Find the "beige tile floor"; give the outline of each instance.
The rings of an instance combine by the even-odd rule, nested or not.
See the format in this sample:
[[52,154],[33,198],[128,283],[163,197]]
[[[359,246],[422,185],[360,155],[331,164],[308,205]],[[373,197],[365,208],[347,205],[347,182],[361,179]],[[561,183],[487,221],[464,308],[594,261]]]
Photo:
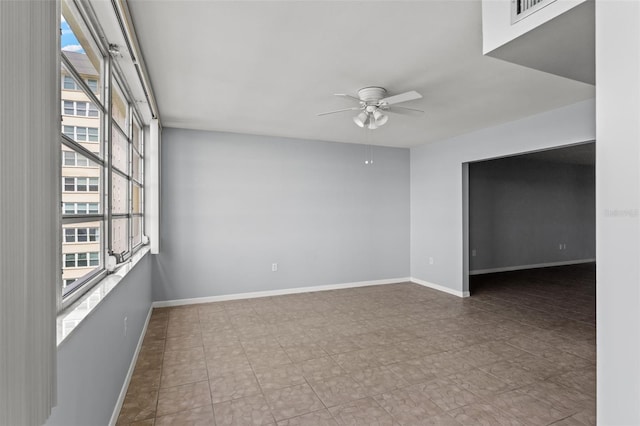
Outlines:
[[595,292],[593,264],[533,271],[487,275],[472,280],[473,297],[462,299],[409,283],[194,305],[154,310],[117,424],[122,425],[410,425],[595,425]]

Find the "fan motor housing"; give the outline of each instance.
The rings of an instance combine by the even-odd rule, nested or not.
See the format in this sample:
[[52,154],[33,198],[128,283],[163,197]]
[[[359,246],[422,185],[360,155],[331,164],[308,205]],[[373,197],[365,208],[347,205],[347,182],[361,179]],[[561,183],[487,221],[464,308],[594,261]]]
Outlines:
[[359,90],[358,93],[359,99],[364,102],[376,102],[386,97],[387,92],[385,88],[379,87],[366,87]]

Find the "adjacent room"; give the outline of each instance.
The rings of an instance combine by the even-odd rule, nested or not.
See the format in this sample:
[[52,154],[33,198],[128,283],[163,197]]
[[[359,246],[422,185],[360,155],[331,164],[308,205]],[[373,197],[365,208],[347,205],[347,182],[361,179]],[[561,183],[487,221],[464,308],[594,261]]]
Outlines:
[[[561,283],[576,279],[577,289],[583,288],[587,296],[595,301],[595,195],[595,143],[589,143],[472,163],[468,167],[468,222],[470,294],[477,294],[481,288],[486,292],[498,280],[526,282],[529,275],[533,286],[539,280],[529,273],[531,269],[546,268],[547,279]],[[590,317],[595,326],[595,305],[590,304],[583,308],[592,312]],[[582,280],[574,276],[575,271],[586,271]],[[548,297],[553,298],[555,294],[551,289]],[[581,296],[578,290],[572,296]],[[504,272],[522,271],[516,274]]]
[[640,3],[619,0],[311,1],[53,0],[40,2],[0,2],[1,61],[0,66],[0,354],[0,425],[479,425],[640,425],[640,271],[639,267],[640,141]]

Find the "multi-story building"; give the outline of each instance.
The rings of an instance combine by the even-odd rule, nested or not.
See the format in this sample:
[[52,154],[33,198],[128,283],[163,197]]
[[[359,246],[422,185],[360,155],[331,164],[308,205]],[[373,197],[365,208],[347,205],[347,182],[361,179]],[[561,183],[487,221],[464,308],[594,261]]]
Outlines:
[[[101,212],[102,194],[102,168],[83,155],[62,145],[62,214],[94,214]],[[102,138],[100,132],[102,115],[68,70],[63,66],[62,71],[61,91],[62,133],[72,139],[91,152],[101,155]],[[62,231],[63,265],[63,283],[65,287],[99,267],[103,260],[102,227],[99,221],[65,225]],[[100,100],[99,75],[86,53],[64,52],[89,88]]]

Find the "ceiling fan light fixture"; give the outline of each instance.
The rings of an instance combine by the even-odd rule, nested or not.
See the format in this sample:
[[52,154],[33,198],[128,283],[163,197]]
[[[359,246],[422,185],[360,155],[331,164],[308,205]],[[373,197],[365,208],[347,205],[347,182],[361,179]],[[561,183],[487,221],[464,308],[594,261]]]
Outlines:
[[[422,98],[422,95],[415,91],[410,91],[395,95],[389,96],[387,92],[384,88],[375,86],[363,87],[358,92],[358,96],[353,96],[343,93],[336,94],[336,96],[344,97],[358,102],[359,106],[320,113],[319,116],[327,115],[346,111],[357,110],[361,111],[356,116],[352,117],[353,122],[360,128],[376,129],[384,125],[388,122],[389,118],[385,112],[393,105]],[[419,112],[425,112],[412,108],[399,106],[399,110],[411,110]]]
[[367,122],[368,118],[369,118],[367,113],[363,111],[353,118],[354,123],[360,127],[364,127]]
[[384,114],[378,109],[376,109],[373,113],[373,118],[377,127],[379,127],[385,124],[388,120],[388,116]]

